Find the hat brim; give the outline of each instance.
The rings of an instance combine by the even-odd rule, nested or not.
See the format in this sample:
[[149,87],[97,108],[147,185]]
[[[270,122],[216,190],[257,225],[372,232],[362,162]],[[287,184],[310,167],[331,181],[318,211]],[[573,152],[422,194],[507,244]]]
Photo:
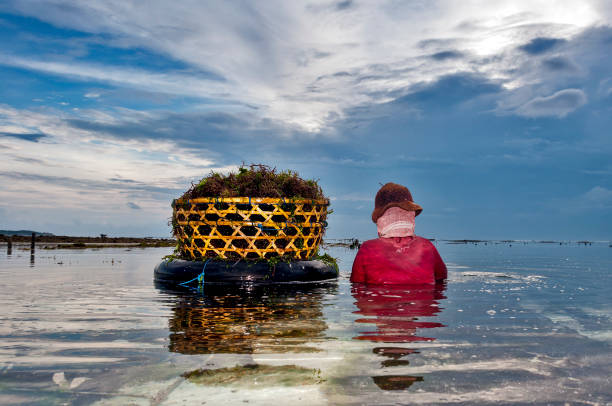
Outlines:
[[400,202],[392,202],[382,207],[377,208],[373,210],[372,216],[372,220],[375,224],[378,219],[383,215],[386,210],[392,207],[399,207],[405,210],[410,211],[415,211],[415,216],[418,216],[422,211],[422,207],[415,203],[407,200]]

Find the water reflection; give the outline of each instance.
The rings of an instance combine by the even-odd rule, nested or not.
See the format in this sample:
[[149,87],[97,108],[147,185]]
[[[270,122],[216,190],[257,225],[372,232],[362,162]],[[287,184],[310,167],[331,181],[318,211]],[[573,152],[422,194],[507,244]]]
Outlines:
[[199,292],[170,290],[160,285],[158,289],[171,294],[173,313],[169,321],[170,339],[169,351],[187,354],[220,353],[237,353],[246,354],[266,352],[311,352],[318,351],[316,347],[308,344],[324,339],[327,326],[323,319],[323,299],[325,295],[337,293],[337,282],[330,283],[273,285],[206,285]]
[[[371,341],[378,343],[407,343],[423,341],[434,341],[435,337],[430,337],[431,330],[424,332],[419,330],[443,327],[441,323],[433,321],[421,321],[420,318],[429,317],[434,317],[441,311],[440,302],[444,297],[445,285],[441,284],[433,286],[376,286],[360,284],[353,284],[351,291],[358,309],[355,313],[367,317],[356,319],[356,323],[362,323],[369,328],[360,331],[354,339]],[[382,368],[403,367],[410,365],[407,356],[418,353],[417,349],[392,346],[378,346],[372,349],[373,353],[385,358],[381,363]],[[423,381],[423,377],[407,375],[383,375],[371,377],[376,385],[382,390],[399,390],[409,388],[414,382]]]

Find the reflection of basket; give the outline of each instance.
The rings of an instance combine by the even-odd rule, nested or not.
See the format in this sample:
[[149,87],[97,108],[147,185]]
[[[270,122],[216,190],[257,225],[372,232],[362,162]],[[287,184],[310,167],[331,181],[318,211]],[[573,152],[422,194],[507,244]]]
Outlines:
[[316,252],[326,226],[328,200],[234,197],[236,198],[210,198],[178,199],[173,202],[173,220],[179,243],[180,253],[192,259],[220,257],[226,259],[268,259],[273,257],[287,255],[297,259],[307,259]]
[[175,307],[173,316],[168,320],[171,328],[169,351],[187,354],[275,352],[316,352],[318,348],[301,345],[307,342],[321,337],[323,331],[327,329],[327,325],[322,319],[320,296],[300,300],[298,296],[287,298],[272,297],[279,302],[264,302],[253,305],[239,301],[238,306],[231,306],[237,303],[230,300],[226,304],[213,307],[191,307],[193,303]]

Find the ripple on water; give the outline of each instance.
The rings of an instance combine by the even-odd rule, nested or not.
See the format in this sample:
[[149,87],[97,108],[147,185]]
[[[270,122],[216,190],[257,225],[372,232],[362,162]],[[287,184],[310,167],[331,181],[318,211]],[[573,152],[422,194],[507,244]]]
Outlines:
[[170,289],[152,284],[152,269],[167,249],[78,251],[61,250],[49,255],[40,254],[32,264],[29,255],[0,256],[2,319],[0,323],[0,404],[70,403],[75,404],[179,404],[205,400],[210,404],[265,404],[290,398],[292,404],[364,404],[389,403],[434,404],[478,403],[603,404],[612,402],[609,377],[612,361],[609,349],[611,309],[604,282],[612,263],[611,250],[596,247],[500,246],[437,246],[449,265],[449,280],[445,285],[431,288],[371,287],[349,284],[348,275],[355,251],[332,248],[330,254],[340,259],[341,277],[333,283],[274,286],[206,286],[200,291]]

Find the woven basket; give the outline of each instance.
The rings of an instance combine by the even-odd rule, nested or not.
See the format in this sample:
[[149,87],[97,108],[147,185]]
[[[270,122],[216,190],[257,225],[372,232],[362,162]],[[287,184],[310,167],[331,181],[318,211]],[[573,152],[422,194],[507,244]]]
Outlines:
[[178,199],[173,202],[173,223],[179,242],[179,250],[183,256],[192,259],[211,258],[234,259],[268,259],[279,256],[289,256],[296,259],[309,259],[317,250],[326,226],[328,200],[234,197],[236,198],[214,198]]

